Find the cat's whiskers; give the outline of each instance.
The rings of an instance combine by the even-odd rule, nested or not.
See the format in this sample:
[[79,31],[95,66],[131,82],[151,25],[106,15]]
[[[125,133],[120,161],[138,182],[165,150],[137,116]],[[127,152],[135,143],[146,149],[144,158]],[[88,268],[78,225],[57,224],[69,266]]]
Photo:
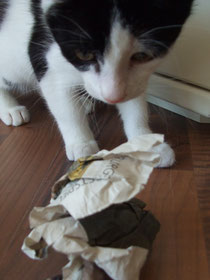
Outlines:
[[35,107],[38,102],[39,104],[39,101],[43,98],[41,96],[37,97],[37,99],[35,101],[29,108],[30,111]]
[[32,44],[45,48],[46,48],[47,45],[44,43],[39,43],[32,41],[31,42]]
[[[157,40],[151,39],[147,38],[149,39],[143,39],[142,38],[141,43],[145,44],[145,46],[149,45],[149,49],[147,50],[146,50],[150,56],[154,58],[154,59],[158,59],[157,58],[154,54],[153,51],[156,46],[160,46],[164,48],[165,50],[166,48],[166,51],[170,50],[170,49],[167,45],[162,42]],[[172,57],[174,65],[176,66],[178,72],[182,72],[180,71],[179,60],[175,53],[172,53],[171,57]]]
[[81,91],[78,91],[76,88],[74,91],[70,92],[69,96],[67,97],[70,99],[74,99],[80,97],[81,97]]
[[69,101],[73,101],[76,107],[77,106],[78,106],[79,103],[84,100],[84,94],[83,96],[84,92],[86,94],[88,93],[84,90],[80,90],[76,89],[68,98]]
[[72,19],[67,17],[63,15],[61,15],[59,16],[65,19],[72,23],[81,31],[82,31],[83,34],[87,36],[86,37],[92,40],[91,35],[90,37],[90,33],[89,35],[88,32],[83,29],[77,22]]
[[174,25],[162,26],[153,28],[147,31],[140,35],[139,39],[142,39],[140,38],[144,39],[144,37],[150,35],[150,34],[161,30],[177,28],[181,28],[183,26],[180,24],[176,24],[178,25]]
[[[67,44],[72,46],[73,47],[77,46],[78,48],[78,43],[81,44],[81,43],[85,43],[85,40],[83,39],[81,40],[68,40],[59,42],[60,46],[61,45]],[[87,42],[87,39],[86,40]]]
[[[85,108],[85,104],[89,101],[87,100],[90,99],[91,105],[91,110],[93,113],[93,121],[95,125],[96,131],[98,134],[100,131],[97,121],[96,114],[95,116],[96,99],[88,94],[84,88],[83,85],[78,85],[78,89],[76,89],[73,95],[68,97],[75,103],[75,107],[76,106],[81,102],[80,108],[79,111],[80,113],[82,109]],[[85,119],[85,113],[84,116],[83,123]],[[85,100],[84,98],[85,96]],[[82,88],[79,88],[80,87]]]
[[84,93],[84,98],[82,104],[81,105],[81,109],[80,107],[81,111],[84,107],[85,109],[85,104],[86,104],[89,98],[89,94],[87,92],[85,95]]
[[81,37],[87,40],[87,36],[82,33],[83,34],[75,32],[71,30],[58,28],[51,28],[52,31],[59,31],[68,33],[76,37],[81,38]]
[[147,45],[148,42],[150,45],[150,46],[152,45],[149,43],[154,43],[154,45],[151,46],[153,47],[155,47],[155,43],[156,45],[161,46],[167,50],[169,50],[169,47],[167,45],[160,41],[152,39],[142,39],[141,42],[146,45]]
[[[84,107],[85,109],[85,105],[89,98],[90,97],[88,93],[87,93],[84,89],[83,94],[82,96],[80,91],[79,93],[77,92],[72,96],[71,97],[76,107],[77,105],[78,107],[79,102],[80,104],[79,109],[78,113],[79,111],[79,115],[81,113],[81,109],[82,111]],[[82,123],[84,123],[86,116],[86,114],[83,115]],[[85,100],[84,98],[85,96]]]
[[[148,35],[150,35],[152,33],[157,32],[161,30],[164,30],[176,28],[180,28],[183,26],[180,24],[176,24],[178,25],[171,25],[159,27],[154,28],[148,31],[143,33],[139,38],[141,41],[142,42],[149,42],[154,43],[160,46],[161,46],[167,50],[171,49],[162,42],[158,41],[159,40],[150,39]],[[180,69],[177,58],[175,57],[174,61],[179,72],[180,72]],[[151,55],[155,58],[154,59],[157,57],[153,56],[152,52],[149,54]]]
[[96,109],[95,111],[96,107],[96,102],[97,102],[95,98],[92,97],[93,102],[92,105],[92,109],[91,107],[93,115],[92,113],[91,116],[93,116],[93,122],[95,126],[96,132],[98,135],[100,132],[100,131],[96,116]]

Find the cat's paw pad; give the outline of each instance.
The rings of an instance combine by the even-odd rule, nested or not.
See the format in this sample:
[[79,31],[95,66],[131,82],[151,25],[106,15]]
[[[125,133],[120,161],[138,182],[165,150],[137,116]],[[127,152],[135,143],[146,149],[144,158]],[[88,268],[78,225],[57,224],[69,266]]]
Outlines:
[[6,110],[0,112],[0,117],[3,122],[8,126],[19,126],[30,121],[30,116],[28,111],[25,106],[14,106],[16,107],[9,108]]
[[168,167],[172,166],[175,162],[175,154],[173,150],[167,143],[163,143],[153,148],[152,151],[159,154],[160,156],[160,160],[158,164],[154,167],[165,168],[163,167]]
[[99,150],[98,146],[96,142],[97,141],[92,140],[92,141],[83,142],[79,143],[75,143],[71,145],[67,148],[66,147],[66,152],[67,156],[70,161],[74,161],[82,157],[84,157],[97,153]]

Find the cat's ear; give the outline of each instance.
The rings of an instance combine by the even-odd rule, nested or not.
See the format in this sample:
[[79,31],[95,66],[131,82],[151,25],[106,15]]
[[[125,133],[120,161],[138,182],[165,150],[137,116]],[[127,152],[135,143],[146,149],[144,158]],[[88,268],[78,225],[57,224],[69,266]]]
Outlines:
[[49,8],[56,4],[61,3],[64,1],[62,0],[42,0],[42,8],[45,14],[49,9]]

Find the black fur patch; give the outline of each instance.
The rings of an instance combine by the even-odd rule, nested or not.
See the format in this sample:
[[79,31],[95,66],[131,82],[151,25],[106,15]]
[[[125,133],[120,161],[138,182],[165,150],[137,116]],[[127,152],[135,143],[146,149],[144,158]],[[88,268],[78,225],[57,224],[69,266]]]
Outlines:
[[[97,61],[99,60],[103,60],[103,54],[108,43],[108,40],[111,29],[113,6],[112,1],[107,0],[99,2],[95,0],[89,1],[80,0],[76,1],[67,1],[67,0],[62,3],[56,5],[50,9],[47,17],[48,23],[56,40],[61,47],[63,55],[77,68],[82,71],[88,70],[90,65],[95,64],[98,70]],[[76,50],[84,54],[89,53],[94,53],[94,59],[89,61],[81,61],[75,54]]]
[[117,10],[120,12],[120,16],[124,26],[127,26],[130,30],[146,47],[150,49],[155,57],[158,57],[164,55],[175,41],[180,33],[184,23],[190,14],[193,0],[174,0],[170,1],[166,0],[144,0],[140,1],[120,0],[115,1],[117,6]]
[[5,17],[7,9],[8,9],[9,4],[9,0],[1,0],[0,5],[0,27],[1,29],[1,25]]
[[[167,53],[168,49],[174,43],[180,32],[185,21],[190,13],[193,0],[173,0],[171,1],[165,0],[90,0],[86,1],[82,0],[64,0],[53,6],[49,11],[47,18],[48,23],[57,42],[60,46],[63,54],[75,67],[82,71],[88,70],[90,65],[97,64],[97,61],[103,59],[104,52],[109,44],[109,37],[113,19],[118,16],[124,27],[129,28],[132,33],[152,52],[154,57],[158,57]],[[77,50],[85,54],[90,52],[95,54],[95,59],[91,61],[83,61],[75,55]]]
[[46,72],[48,68],[46,57],[46,53],[49,49],[50,45],[53,41],[53,39],[49,30],[45,27],[45,23],[43,20],[43,16],[41,8],[41,1],[39,0],[32,0],[31,3],[31,7],[35,22],[31,38],[29,45],[29,54],[32,65],[37,78],[39,82]]

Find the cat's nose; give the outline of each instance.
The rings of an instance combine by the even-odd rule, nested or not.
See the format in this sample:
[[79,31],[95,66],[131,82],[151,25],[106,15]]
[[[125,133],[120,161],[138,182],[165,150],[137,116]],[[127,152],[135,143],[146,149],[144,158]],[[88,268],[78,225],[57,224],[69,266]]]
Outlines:
[[112,99],[114,100],[106,98],[105,97],[105,101],[110,104],[116,104],[124,101],[125,97],[118,99]]
[[126,87],[124,81],[122,81],[116,78],[117,79],[104,80],[101,87],[101,96],[104,100],[106,102],[110,104],[114,104],[122,102],[126,99]]

